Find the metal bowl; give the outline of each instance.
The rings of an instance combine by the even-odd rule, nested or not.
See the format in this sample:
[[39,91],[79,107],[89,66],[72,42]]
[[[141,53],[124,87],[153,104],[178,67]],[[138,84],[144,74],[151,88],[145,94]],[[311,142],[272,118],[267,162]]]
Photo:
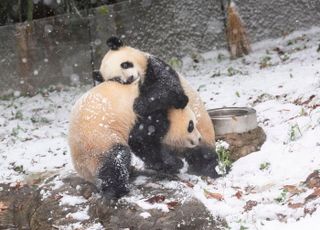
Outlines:
[[208,110],[209,115],[214,125],[216,135],[222,135],[230,133],[242,133],[247,132],[256,128],[257,128],[257,119],[256,112],[253,108],[243,107],[223,107],[225,108],[220,108]]

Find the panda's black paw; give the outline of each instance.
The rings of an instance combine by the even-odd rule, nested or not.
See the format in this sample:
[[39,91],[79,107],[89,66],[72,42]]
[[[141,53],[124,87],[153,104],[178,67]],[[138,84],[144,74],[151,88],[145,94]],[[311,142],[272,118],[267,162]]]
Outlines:
[[206,163],[208,164],[196,165],[194,165],[190,166],[189,164],[188,173],[200,176],[207,176],[212,178],[216,178],[221,176],[221,175],[217,173],[216,169],[217,163],[216,161],[210,161]]
[[179,158],[170,158],[172,159],[160,160],[157,162],[145,162],[145,166],[147,169],[151,169],[156,171],[160,173],[172,174],[176,174],[180,172],[179,171],[183,166],[183,161]]
[[163,169],[164,171],[168,171],[172,173],[178,173],[179,171],[183,166],[183,162],[181,158],[177,155],[178,153],[167,146],[162,146],[161,153],[161,157],[163,164]]
[[217,155],[214,149],[208,146],[198,146],[196,147],[191,149],[187,149],[184,154],[185,158],[189,165],[188,171],[189,173],[201,176],[208,176],[214,178],[216,178],[220,176],[216,171],[216,167],[218,163]]
[[180,95],[176,95],[178,96],[176,97],[174,107],[177,109],[181,109],[185,108],[189,101],[189,99],[186,95],[182,94],[178,94]]
[[106,186],[101,188],[103,189],[101,190],[103,197],[107,200],[116,200],[122,197],[123,196],[127,195],[130,191],[129,186],[117,187],[110,186]]
[[205,166],[201,169],[199,169],[199,175],[203,176],[207,176],[212,178],[216,178],[221,176],[221,175],[217,173],[216,169],[217,163],[216,161],[212,162],[208,162],[208,165]]
[[141,116],[145,116],[146,115],[148,111],[147,112],[146,106],[147,102],[141,98],[136,98],[134,102],[133,107],[135,113]]
[[164,159],[163,166],[163,170],[166,171],[170,172],[171,173],[178,173],[179,171],[183,166],[183,162],[180,158],[176,157],[169,157],[171,158]]

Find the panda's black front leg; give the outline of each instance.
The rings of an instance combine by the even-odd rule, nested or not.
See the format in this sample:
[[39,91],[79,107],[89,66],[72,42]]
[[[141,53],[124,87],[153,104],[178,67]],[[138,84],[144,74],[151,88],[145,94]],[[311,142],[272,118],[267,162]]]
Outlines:
[[[146,74],[148,79],[150,79],[151,85],[154,80],[153,86],[155,84],[155,89],[148,91],[153,93],[161,95],[160,99],[168,103],[169,106],[170,102],[172,106],[177,109],[183,109],[188,103],[188,98],[185,93],[180,80],[178,73],[169,65],[165,62],[159,58],[152,56],[149,59]],[[162,109],[168,109],[168,107]]]
[[151,169],[160,170],[163,166],[161,156],[159,153],[160,145],[156,143],[147,143],[144,141],[140,141],[136,139],[132,138],[129,139],[129,144],[134,154],[143,160],[146,167]]
[[130,133],[128,143],[134,153],[139,157],[146,162],[151,164],[155,164],[161,162],[160,150],[162,137],[168,132],[169,126],[169,121],[167,117],[167,111],[159,111],[154,113],[150,113],[147,115],[142,117],[138,117],[138,119],[135,124]]
[[151,56],[148,60],[146,75],[143,82],[140,86],[140,93],[139,97],[135,100],[134,107],[135,112],[143,116],[150,113],[160,110],[167,110],[171,108],[181,109],[185,107],[188,103],[188,98],[184,91],[182,86],[178,75],[175,70],[163,61],[158,58]]
[[149,136],[144,138],[143,136],[140,135],[136,136],[131,136],[129,139],[129,145],[134,153],[140,158],[144,161],[146,168],[153,169],[159,171],[163,171],[169,173],[176,173],[183,167],[183,163],[181,159],[177,156],[177,152],[162,144],[160,139],[155,139],[155,137],[151,137]]
[[146,168],[164,172],[169,173],[178,173],[179,171],[183,166],[183,161],[177,156],[177,152],[176,152],[169,148],[165,146],[160,144],[146,145],[142,143],[135,143],[134,147],[131,148],[136,149],[132,151],[144,161]]
[[105,154],[106,156],[103,164],[98,173],[98,184],[100,184],[102,193],[105,197],[110,199],[113,198],[119,198],[129,192],[129,172],[131,161],[131,152],[129,147],[124,145],[119,144],[116,145],[110,150]]
[[183,163],[182,159],[178,156],[178,152],[169,146],[165,145],[161,145],[161,148],[160,153],[163,163],[163,170],[170,173],[178,173],[181,168],[183,167]]
[[180,94],[175,92],[165,91],[161,88],[158,88],[151,91],[146,94],[143,94],[139,96],[139,97],[135,99],[133,107],[135,112],[141,116],[145,116],[150,113],[161,110],[167,110],[171,108],[182,109],[187,105],[189,100],[187,96],[184,94]]
[[149,168],[157,170],[163,170],[176,171],[182,167],[182,163],[181,159],[177,158],[175,152],[166,146],[162,144],[162,139],[167,133],[169,129],[169,123],[168,116],[166,111],[156,111],[155,113],[150,113],[144,117],[139,117],[131,131],[129,137],[128,143],[132,151],[145,162],[145,165]]
[[129,145],[134,153],[140,158],[144,161],[146,168],[155,170],[160,171],[175,171],[175,169],[180,168],[178,161],[174,158],[173,154],[171,155],[167,148],[162,145],[159,140],[157,141],[153,140],[149,137],[145,138],[141,138],[141,136],[135,138],[129,138]]
[[201,176],[208,176],[214,178],[219,177],[219,175],[216,171],[215,169],[218,164],[218,158],[216,153],[214,149],[211,147],[205,145],[201,145],[194,148],[184,150],[184,156],[189,166],[188,173],[189,171],[192,175],[193,174]]

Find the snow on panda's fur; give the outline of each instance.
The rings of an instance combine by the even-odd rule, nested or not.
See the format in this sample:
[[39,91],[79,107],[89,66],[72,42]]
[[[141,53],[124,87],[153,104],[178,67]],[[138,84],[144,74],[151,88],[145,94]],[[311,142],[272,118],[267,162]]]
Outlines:
[[[79,99],[74,106],[71,113],[68,139],[74,167],[80,176],[87,180],[98,184],[103,192],[113,197],[119,197],[128,192],[129,173],[129,169],[131,157],[131,150],[128,145],[129,135],[136,122],[137,116],[133,109],[134,100],[139,94],[139,89],[137,83],[127,84],[127,85],[116,82],[104,82],[90,90]],[[171,156],[170,153],[185,147],[192,148],[199,144],[201,137],[200,133],[195,127],[191,127],[193,123],[196,127],[196,119],[194,114],[188,106],[183,109],[171,109],[168,114],[170,126],[166,134],[160,141],[164,147],[163,157],[156,160],[166,159],[164,163],[175,168],[175,155]]]
[[[204,143],[214,148],[215,144],[215,135],[213,125],[199,94],[193,89],[185,78],[177,73],[168,65],[160,59],[142,51],[123,44],[121,40],[115,37],[111,37],[107,42],[110,49],[103,58],[100,66],[99,81],[117,81],[123,84],[129,84],[139,80],[140,88],[140,97],[135,104],[135,111],[139,114],[144,115],[148,112],[163,109],[167,109],[172,107],[179,108],[183,108],[187,103],[196,115],[198,124],[197,127],[203,137]],[[188,97],[190,102],[185,98],[184,95]]]

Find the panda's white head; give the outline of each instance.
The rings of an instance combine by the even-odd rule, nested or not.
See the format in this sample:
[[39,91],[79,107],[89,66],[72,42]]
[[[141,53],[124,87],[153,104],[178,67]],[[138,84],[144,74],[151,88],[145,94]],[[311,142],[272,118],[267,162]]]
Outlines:
[[183,109],[172,109],[168,111],[168,116],[170,123],[169,131],[163,139],[163,143],[177,148],[179,149],[184,148],[192,148],[197,146],[200,144],[202,137],[199,131],[196,126],[197,125],[197,121],[194,113],[188,105]]
[[107,44],[110,49],[107,53],[103,58],[100,67],[101,81],[117,81],[123,84],[130,84],[134,82],[139,80],[143,83],[143,79],[147,66],[148,58],[148,54],[141,51],[125,45],[123,43],[118,37],[112,37],[107,40]]

